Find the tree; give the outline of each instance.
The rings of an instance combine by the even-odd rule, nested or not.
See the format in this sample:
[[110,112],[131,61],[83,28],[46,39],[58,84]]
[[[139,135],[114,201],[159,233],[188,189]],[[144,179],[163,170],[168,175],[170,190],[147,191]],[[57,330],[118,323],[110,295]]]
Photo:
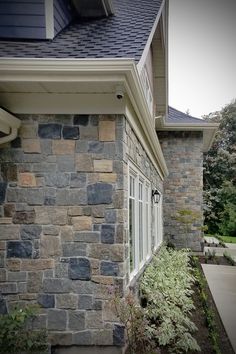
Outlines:
[[221,111],[212,113],[203,118],[210,122],[219,122],[220,125],[213,144],[209,152],[204,155],[204,210],[205,222],[210,233],[218,233],[236,236],[236,224],[235,220],[236,212],[236,99],[233,102],[225,106]]

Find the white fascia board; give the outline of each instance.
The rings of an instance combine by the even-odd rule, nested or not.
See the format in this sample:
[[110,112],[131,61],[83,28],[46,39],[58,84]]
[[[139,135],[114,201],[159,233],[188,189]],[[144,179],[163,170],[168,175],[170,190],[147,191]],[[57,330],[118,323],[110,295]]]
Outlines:
[[108,80],[114,81],[114,77],[118,83],[122,82],[126,90],[126,92],[133,106],[145,134],[150,143],[151,152],[155,158],[161,169],[163,179],[168,173],[167,167],[165,161],[155,129],[153,117],[151,116],[146,99],[144,95],[143,89],[139,74],[135,64],[134,59],[49,59],[11,58],[2,58],[0,61],[0,81],[21,82],[64,82],[83,81],[90,80],[90,82],[99,80],[104,82]]
[[157,27],[159,21],[164,7],[165,5],[165,0],[163,0],[158,13],[155,21],[149,36],[145,46],[144,50],[140,59],[137,65],[138,72],[141,73],[141,71],[146,61],[146,60],[151,43]]

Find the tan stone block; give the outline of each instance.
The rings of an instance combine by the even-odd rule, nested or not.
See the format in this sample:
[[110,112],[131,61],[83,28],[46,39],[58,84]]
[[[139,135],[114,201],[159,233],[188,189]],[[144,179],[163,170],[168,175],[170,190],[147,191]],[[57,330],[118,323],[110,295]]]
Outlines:
[[83,208],[79,206],[73,206],[75,207],[70,207],[68,210],[68,215],[71,216],[79,216],[83,215],[84,211],[83,213]]
[[33,187],[37,186],[35,175],[32,173],[28,173],[29,172],[25,173],[20,173],[19,176],[19,185],[25,187]]
[[68,219],[67,212],[67,208],[63,207],[57,207],[51,206],[53,207],[48,207],[42,206],[44,207],[35,207],[35,211],[36,215],[35,222],[37,224],[46,225],[50,224],[57,225],[63,225],[67,224]]
[[37,124],[32,124],[26,123],[28,124],[22,124],[22,126],[20,128],[19,135],[23,138],[27,138],[25,139],[32,138],[36,138],[37,136],[38,127]]
[[52,145],[52,151],[54,155],[70,155],[74,153],[75,151],[75,141],[71,140],[53,140]]
[[115,121],[99,121],[99,140],[102,141],[115,141],[116,139],[116,130]]
[[113,173],[99,173],[98,179],[96,179],[100,182],[115,183],[117,180],[117,174]]
[[4,269],[0,269],[0,282],[5,282],[6,280],[6,270]]
[[40,139],[24,139],[22,142],[22,148],[25,153],[41,153]]
[[114,283],[114,278],[110,276],[103,276],[99,275],[96,275],[92,276],[91,280],[96,283],[100,284],[109,285],[113,285]]
[[50,236],[46,235],[48,236],[42,236],[40,241],[41,251],[40,253],[42,257],[59,256],[60,256],[61,252],[60,238],[54,236]]
[[41,288],[42,288],[42,284],[43,272],[39,271],[35,272],[29,272],[28,274],[27,291],[30,293],[35,293],[40,292]]
[[20,271],[21,267],[21,260],[19,259],[7,259],[6,262],[6,268],[11,271]]
[[12,218],[11,218],[4,217],[0,218],[0,224],[11,224],[12,222]]
[[113,170],[113,161],[111,160],[102,159],[100,160],[94,160],[94,171],[97,172],[112,172]]
[[99,180],[99,173],[89,173],[88,175],[87,173],[88,183],[88,184],[95,183]]
[[89,328],[103,328],[104,324],[103,325],[102,315],[102,311],[87,311],[86,316],[86,327]]
[[116,313],[114,303],[113,301],[104,301],[104,306],[103,317],[104,321],[114,322],[118,321],[118,316],[117,318]]
[[61,238],[61,242],[70,242],[74,240],[74,235],[73,230],[71,226],[64,226],[62,227],[61,228],[61,232],[60,236]]
[[71,222],[72,220],[73,228],[76,231],[82,231],[91,230],[92,228],[92,218],[89,216],[79,216],[75,217],[72,217]]
[[20,294],[19,297],[20,300],[24,300],[28,301],[37,299],[37,294],[31,293],[26,293],[24,294]]
[[87,172],[92,172],[93,170],[93,163],[92,158],[90,154],[78,154],[76,157],[76,171]]
[[56,306],[57,308],[66,309],[77,309],[78,307],[78,296],[75,294],[59,294],[57,295],[56,296]]
[[0,241],[0,250],[5,250],[6,248],[6,242],[2,241]]
[[33,271],[36,270],[43,270],[50,269],[54,268],[54,260],[52,259],[34,259],[30,260],[24,259],[21,262],[21,270]]

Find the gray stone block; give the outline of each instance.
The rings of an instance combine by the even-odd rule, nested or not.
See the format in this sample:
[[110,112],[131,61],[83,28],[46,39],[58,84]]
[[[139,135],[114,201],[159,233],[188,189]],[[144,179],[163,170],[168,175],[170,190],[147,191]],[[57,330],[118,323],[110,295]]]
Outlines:
[[73,343],[76,345],[80,345],[78,346],[85,345],[92,345],[92,335],[91,331],[87,330],[85,331],[73,333]]
[[70,258],[69,267],[69,271],[68,269],[69,274],[69,278],[75,280],[90,280],[91,278],[91,266],[89,260],[86,258]]
[[70,187],[73,188],[85,188],[86,186],[86,174],[84,173],[72,173],[71,176]]
[[8,241],[7,244],[7,258],[15,257],[18,258],[32,258],[33,249],[32,248],[32,243],[29,241]]
[[112,244],[114,243],[115,233],[115,226],[113,225],[105,224],[101,226],[101,242],[104,243]]
[[72,285],[72,284],[70,279],[62,278],[64,279],[54,278],[47,278],[43,280],[43,291],[46,293],[68,293],[71,291]]
[[68,263],[60,263],[55,266],[55,277],[58,278],[68,278]]
[[82,294],[91,295],[93,294],[95,290],[97,285],[93,282],[89,281],[75,280],[73,280],[72,285],[73,292],[77,293],[78,294]]
[[68,328],[71,330],[76,330],[81,331],[85,329],[85,311],[68,311]]
[[74,310],[78,308],[78,295],[74,294],[57,294],[56,297],[56,307],[62,309],[74,309]]
[[0,315],[4,315],[7,314],[7,309],[6,300],[2,298],[0,298]]
[[82,256],[86,256],[86,250],[87,246],[84,242],[84,244],[76,243],[71,243],[67,242],[69,243],[62,244],[62,253],[64,257],[68,257],[75,256],[75,257]]
[[117,213],[115,209],[107,209],[105,212],[105,221],[108,223],[116,223],[117,215],[116,215]]
[[18,292],[17,289],[16,283],[0,283],[0,293],[3,294],[16,294]]
[[[58,171],[63,172],[74,172],[75,170],[75,161],[74,156],[64,155],[62,156],[57,156],[57,165]],[[56,171],[55,170],[55,167],[54,170],[52,172]]]
[[118,263],[106,261],[102,261],[100,271],[101,269],[101,275],[110,276],[118,276],[119,274],[119,267]]
[[104,204],[108,204],[112,203],[112,186],[111,184],[103,183],[95,183],[97,184],[88,185],[87,189],[88,197],[88,204],[93,205]]
[[44,294],[39,294],[37,300],[39,305],[40,305],[44,308],[54,308],[55,306],[55,297],[54,295]]
[[79,296],[78,307],[79,309],[88,310],[94,309],[93,308],[93,296],[89,295],[81,295]]
[[38,136],[42,139],[60,139],[61,137],[61,131],[62,127],[61,124],[57,124],[49,123],[47,124],[39,124],[38,131]]
[[20,235],[22,240],[32,240],[37,239],[39,238],[42,231],[42,227],[39,225],[22,225],[20,229]]
[[48,310],[48,329],[51,330],[62,330],[62,331],[66,329],[67,317],[67,311],[63,310],[52,309]]
[[75,232],[74,239],[75,241],[89,243],[99,243],[100,239],[100,232],[77,232],[76,234]]
[[84,140],[82,141],[76,141],[76,145],[75,149],[76,153],[84,153],[88,152],[88,142]]
[[8,281],[11,282],[21,282],[26,281],[27,273],[25,272],[18,271],[14,272],[10,272],[9,270],[8,275]]
[[59,172],[55,173],[45,174],[45,185],[51,187],[56,187],[61,188],[69,186],[70,182],[70,175],[66,173],[62,173]]
[[88,152],[93,153],[102,153],[104,149],[104,142],[96,141],[91,141],[93,142],[89,142],[88,151]]
[[58,226],[48,225],[49,226],[44,226],[43,229],[43,234],[46,235],[56,236],[59,235],[60,229]]
[[86,189],[82,189],[66,190],[62,189],[64,190],[59,190],[57,191],[56,200],[56,204],[59,205],[66,205],[70,206],[77,205],[86,205],[87,203],[87,194]]

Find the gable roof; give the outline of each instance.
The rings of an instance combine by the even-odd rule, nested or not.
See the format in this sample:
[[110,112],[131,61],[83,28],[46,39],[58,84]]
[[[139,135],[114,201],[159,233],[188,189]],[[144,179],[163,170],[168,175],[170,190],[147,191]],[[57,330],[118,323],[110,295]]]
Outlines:
[[184,123],[195,124],[193,123],[200,124],[207,124],[208,122],[204,120],[199,118],[193,117],[190,115],[182,112],[174,108],[169,106],[168,109],[168,115],[166,118],[166,123]]
[[114,16],[100,19],[85,21],[78,20],[69,26],[60,33],[51,41],[40,40],[38,41],[0,41],[0,57],[27,58],[129,58],[133,58],[137,62],[139,61],[148,39],[162,4],[165,0],[113,0],[115,12]]

